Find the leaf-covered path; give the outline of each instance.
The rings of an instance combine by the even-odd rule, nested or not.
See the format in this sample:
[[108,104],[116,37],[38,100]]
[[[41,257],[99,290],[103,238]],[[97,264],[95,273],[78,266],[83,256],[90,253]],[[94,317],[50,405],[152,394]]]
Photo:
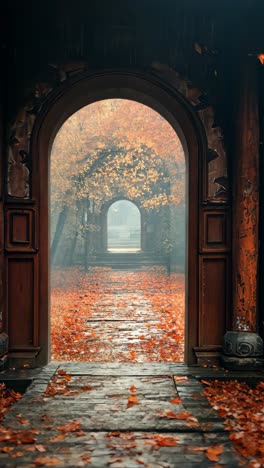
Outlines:
[[51,315],[52,359],[67,361],[106,362],[182,362],[184,358],[184,335],[185,285],[184,275],[180,273],[173,273],[169,276],[163,267],[155,267],[142,271],[120,271],[103,268],[92,268],[89,272],[85,273],[79,269],[70,268],[63,271],[55,271],[52,276]]
[[202,467],[215,467],[220,466],[239,467],[241,459],[235,452],[224,426],[223,421],[209,404],[204,394],[202,384],[185,365],[168,363],[131,364],[89,363],[52,363],[35,376],[32,385],[22,399],[9,411],[0,429],[0,467],[11,468],[33,468],[37,466],[113,468],[134,468],[142,466],[147,468]]

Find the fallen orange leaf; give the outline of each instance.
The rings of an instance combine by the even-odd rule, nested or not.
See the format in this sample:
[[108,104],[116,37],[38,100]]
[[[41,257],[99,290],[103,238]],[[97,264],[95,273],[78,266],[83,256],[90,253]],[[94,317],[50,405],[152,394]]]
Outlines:
[[135,360],[136,358],[136,352],[134,351],[130,351],[130,358],[131,360]]
[[175,383],[185,382],[189,380],[187,376],[173,376],[173,379]]
[[36,440],[36,438],[32,436],[33,435],[29,433],[27,434],[22,434],[22,435],[19,440],[19,443],[24,444],[33,444]]
[[79,431],[80,429],[80,425],[81,421],[79,420],[74,420],[69,423],[61,426],[58,426],[57,429],[58,431],[67,432],[72,432]]
[[0,450],[2,453],[6,453],[10,452],[14,450],[14,447],[6,446],[4,448],[3,446]]
[[201,383],[208,386],[212,385],[212,382],[209,382],[205,380],[201,380]]
[[221,444],[216,444],[216,445],[209,447],[208,448],[205,453],[207,457],[210,461],[216,461],[216,463],[219,459],[219,454],[220,456],[223,452],[223,445]]
[[186,420],[190,418],[191,417],[193,417],[191,413],[187,411],[179,413],[175,413],[171,411],[166,412],[160,414],[164,417],[171,419]]
[[181,398],[177,397],[173,398],[170,402],[172,404],[178,404],[182,403],[182,402]]
[[48,457],[44,456],[46,457],[39,457],[34,460],[35,465],[38,466],[56,466],[61,464],[61,459],[54,457]]
[[36,444],[35,447],[38,452],[46,452],[46,448],[42,445],[40,444]]
[[20,451],[19,451],[15,453],[10,455],[10,457],[14,459],[20,457],[24,455],[24,452]]
[[127,408],[129,408],[135,405],[138,405],[139,403],[139,402],[136,395],[131,395],[133,396],[128,397],[128,401]]
[[90,464],[91,462],[91,454],[85,454],[81,456],[81,458],[86,464]]
[[179,440],[179,439],[175,437],[161,436],[155,436],[155,440],[157,444],[157,445],[161,446],[168,447],[176,446]]
[[58,434],[58,435],[50,439],[48,440],[53,443],[58,442],[62,440],[66,437],[66,433],[61,433],[63,434]]
[[22,419],[19,419],[19,423],[23,425],[28,425],[29,424],[29,420],[24,419],[20,418]]
[[90,391],[94,388],[92,386],[86,385],[87,386],[82,386],[81,389],[81,391]]

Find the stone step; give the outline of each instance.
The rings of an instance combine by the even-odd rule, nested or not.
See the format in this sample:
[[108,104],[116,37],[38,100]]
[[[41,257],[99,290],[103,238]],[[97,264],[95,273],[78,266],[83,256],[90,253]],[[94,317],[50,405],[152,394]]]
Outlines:
[[[95,256],[88,259],[89,266],[95,266],[110,267],[114,269],[139,269],[144,266],[167,265],[167,260],[163,257],[154,257],[153,253],[137,252],[128,252],[124,253],[114,252],[102,252],[104,253],[99,253]],[[83,262],[83,258],[79,260]]]
[[138,259],[153,259],[153,257],[158,258],[165,258],[163,257],[157,256],[153,253],[140,252],[113,252],[109,251],[111,252],[106,252],[98,253],[94,256],[97,258],[111,258]]
[[121,270],[137,270],[145,267],[152,266],[157,266],[166,265],[166,263],[161,261],[159,262],[155,261],[135,262],[129,262],[109,261],[105,261],[101,260],[103,261],[94,261],[88,262],[89,266],[94,267],[94,266],[99,267],[99,266],[104,267],[110,267],[114,269]]

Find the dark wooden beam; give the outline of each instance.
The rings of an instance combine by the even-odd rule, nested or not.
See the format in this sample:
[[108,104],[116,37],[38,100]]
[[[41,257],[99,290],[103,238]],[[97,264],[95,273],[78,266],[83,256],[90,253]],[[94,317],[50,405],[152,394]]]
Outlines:
[[258,247],[259,201],[259,128],[257,59],[248,57],[242,65],[241,72],[238,76],[240,83],[234,116],[234,142],[233,165],[233,312],[232,329],[238,331],[256,331],[257,289]]
[[259,243],[259,97],[258,62],[255,57],[244,56],[237,72],[237,92],[234,101],[233,130],[234,134],[233,145],[233,228],[232,237],[233,295],[232,330],[225,333],[223,350],[224,354],[222,358],[224,366],[231,370],[253,370],[263,365],[263,341],[257,333],[257,294]]

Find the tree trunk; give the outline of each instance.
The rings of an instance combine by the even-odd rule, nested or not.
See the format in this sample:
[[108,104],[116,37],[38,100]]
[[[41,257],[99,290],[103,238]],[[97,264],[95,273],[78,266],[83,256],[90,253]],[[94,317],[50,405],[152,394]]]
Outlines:
[[86,234],[84,240],[84,263],[85,271],[88,271],[88,259],[89,243],[89,239],[87,233]]
[[85,214],[86,218],[85,219],[85,229],[84,248],[84,263],[85,271],[88,271],[88,260],[89,248],[90,234],[88,230],[89,212],[90,203],[89,199],[86,199]]
[[51,264],[54,264],[55,260],[55,256],[57,249],[63,230],[67,217],[69,209],[70,208],[66,205],[65,204],[60,213],[58,219],[55,233],[53,239],[51,249]]
[[74,252],[75,252],[78,236],[79,233],[76,231],[73,238],[71,240],[71,244],[70,248],[68,252],[68,254],[65,258],[65,265],[68,266],[72,266],[73,264]]

